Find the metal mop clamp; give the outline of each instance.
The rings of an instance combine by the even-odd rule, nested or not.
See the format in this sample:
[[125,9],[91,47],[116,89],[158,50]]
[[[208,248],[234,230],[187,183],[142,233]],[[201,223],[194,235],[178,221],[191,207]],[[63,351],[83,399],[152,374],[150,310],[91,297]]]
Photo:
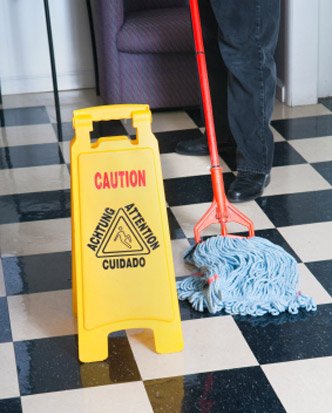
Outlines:
[[227,227],[226,223],[234,222],[244,226],[248,229],[248,237],[254,237],[254,226],[251,220],[232,205],[228,201],[225,194],[222,170],[219,159],[212,107],[209,82],[204,47],[199,9],[197,0],[190,0],[190,8],[195,48],[202,98],[206,130],[211,166],[211,174],[212,186],[214,197],[211,206],[194,227],[194,234],[196,243],[201,242],[201,232],[211,224],[220,223],[221,227],[221,235],[226,236],[235,236],[228,233]]

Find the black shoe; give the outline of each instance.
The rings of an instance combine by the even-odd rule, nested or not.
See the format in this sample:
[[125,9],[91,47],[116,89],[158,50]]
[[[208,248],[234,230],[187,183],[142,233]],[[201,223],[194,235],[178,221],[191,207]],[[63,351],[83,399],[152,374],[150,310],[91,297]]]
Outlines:
[[264,189],[270,182],[270,174],[265,174],[239,171],[236,178],[232,183],[227,193],[227,197],[230,202],[235,203],[244,202],[255,199],[263,194]]
[[[176,145],[175,152],[182,155],[201,156],[208,155],[209,151],[206,137],[204,136],[198,138],[187,140],[181,141]],[[218,150],[221,152],[233,149],[234,150],[236,146],[234,141],[230,140],[218,145]]]

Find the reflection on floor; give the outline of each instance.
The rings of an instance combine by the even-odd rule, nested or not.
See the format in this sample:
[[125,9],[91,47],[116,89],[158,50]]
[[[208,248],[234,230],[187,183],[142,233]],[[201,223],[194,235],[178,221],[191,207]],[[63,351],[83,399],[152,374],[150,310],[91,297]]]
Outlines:
[[[78,91],[62,95],[63,143],[57,140],[54,111],[50,94],[5,97],[3,116],[6,125],[0,128],[0,365],[0,412],[7,412],[170,412],[330,412],[332,404],[332,115],[330,99],[309,107],[289,108],[277,102],[272,124],[276,142],[276,150],[271,183],[261,199],[239,205],[240,209],[254,221],[257,235],[265,237],[282,246],[297,258],[300,275],[300,289],[313,296],[318,304],[317,313],[256,318],[195,313],[187,304],[181,302],[181,315],[186,348],[181,354],[158,355],[151,351],[151,334],[146,331],[120,332],[109,337],[109,358],[101,363],[84,364],[78,363],[76,327],[71,311],[69,140],[72,136],[71,119],[73,109],[95,105],[98,101],[92,91]],[[187,276],[191,270],[182,261],[183,252],[193,241],[192,227],[211,202],[208,157],[181,157],[174,152],[176,142],[202,135],[202,124],[197,110],[154,112],[153,129],[160,145],[176,276]],[[235,167],[234,154],[222,155],[226,188],[233,181]],[[103,126],[107,134],[134,134],[130,123],[118,121]]]

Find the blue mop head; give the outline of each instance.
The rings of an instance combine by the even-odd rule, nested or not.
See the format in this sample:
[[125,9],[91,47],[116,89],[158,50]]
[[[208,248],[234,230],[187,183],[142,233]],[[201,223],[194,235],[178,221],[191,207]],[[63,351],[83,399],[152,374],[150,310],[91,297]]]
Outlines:
[[199,276],[191,276],[177,282],[178,295],[180,300],[189,300],[195,310],[202,311],[206,309],[213,314],[222,310],[230,314],[261,316],[267,313],[274,315],[287,311],[292,314],[297,314],[300,308],[304,308],[308,311],[315,311],[317,307],[312,298],[297,291],[298,277],[297,261],[282,248],[261,237],[243,238],[236,238],[217,236],[207,239],[189,250],[185,256],[187,262],[196,266],[200,272]]

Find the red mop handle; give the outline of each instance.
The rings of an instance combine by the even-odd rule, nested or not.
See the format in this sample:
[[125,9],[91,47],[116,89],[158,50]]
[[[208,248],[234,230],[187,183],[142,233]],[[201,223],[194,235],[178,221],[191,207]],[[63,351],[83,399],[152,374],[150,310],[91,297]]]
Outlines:
[[202,31],[198,0],[190,0],[190,8],[191,12],[192,26],[197,62],[201,89],[206,131],[211,162],[211,167],[220,166],[217,143],[214,120],[208,75]]
[[211,224],[218,223],[221,225],[221,234],[224,236],[233,236],[228,234],[227,223],[235,222],[248,228],[249,237],[254,236],[254,228],[251,220],[229,203],[226,197],[225,193],[222,169],[220,165],[217,143],[212,105],[205,54],[198,0],[190,0],[190,9],[192,22],[192,26],[196,55],[201,90],[207,138],[211,164],[211,174],[212,186],[214,198],[212,204],[208,210],[194,227],[194,232],[196,243],[200,242],[201,238],[200,233]]
[[207,138],[211,164],[211,175],[213,192],[217,205],[217,217],[225,223],[227,220],[226,198],[224,190],[224,185],[222,173],[222,169],[220,165],[215,128],[208,75],[202,31],[198,0],[190,0],[190,5],[192,25],[197,63],[201,90]]

